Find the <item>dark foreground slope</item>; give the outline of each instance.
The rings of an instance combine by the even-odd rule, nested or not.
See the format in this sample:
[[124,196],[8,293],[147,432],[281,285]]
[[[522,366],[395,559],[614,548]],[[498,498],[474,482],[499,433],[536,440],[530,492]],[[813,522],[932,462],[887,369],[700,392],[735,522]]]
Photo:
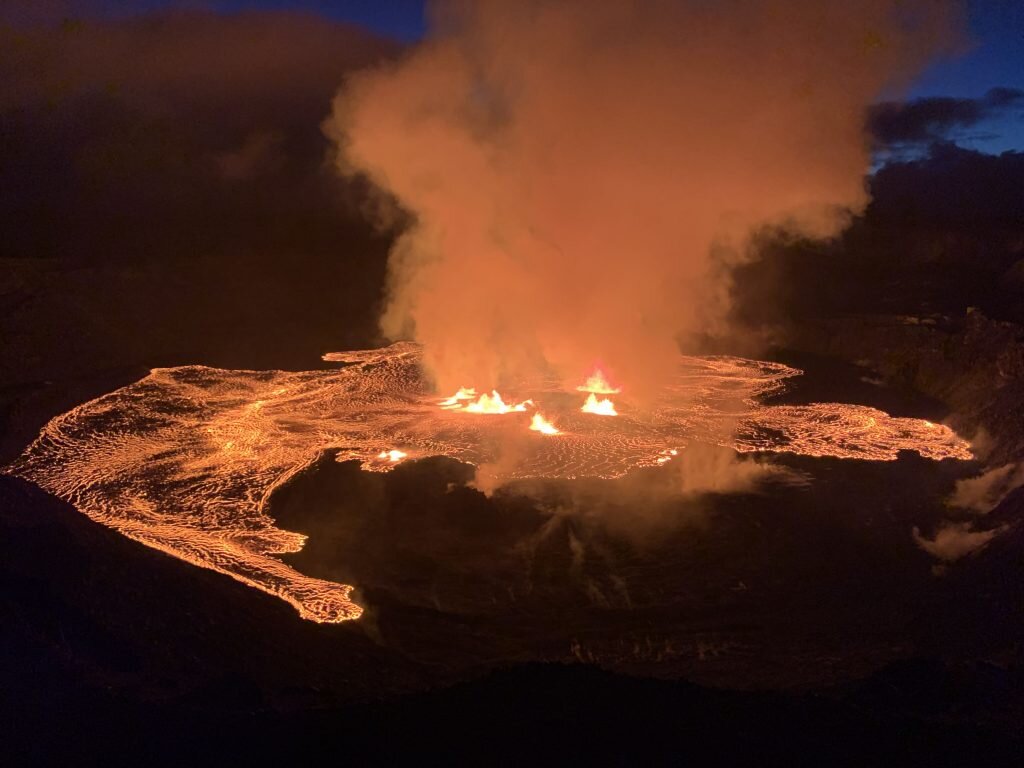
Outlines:
[[200,570],[124,539],[25,483],[4,477],[0,483],[0,566],[3,584],[0,654],[5,751],[12,764],[92,763],[149,764],[292,761],[316,757],[358,757],[380,763],[431,758],[474,763],[516,763],[676,761],[689,754],[712,764],[970,764],[1011,765],[1020,758],[1021,672],[1014,666],[918,659],[892,665],[863,681],[801,693],[727,692],[689,684],[615,675],[587,665],[532,664],[452,670],[410,661],[394,649],[377,646],[357,623],[326,627],[296,620],[291,607],[219,575]]

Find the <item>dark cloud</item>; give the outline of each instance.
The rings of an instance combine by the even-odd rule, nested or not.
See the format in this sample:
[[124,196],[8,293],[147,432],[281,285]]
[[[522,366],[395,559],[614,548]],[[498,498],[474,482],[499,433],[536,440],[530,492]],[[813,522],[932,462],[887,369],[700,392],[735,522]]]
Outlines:
[[[4,202],[0,217],[6,235],[0,256],[36,257],[74,251],[79,258],[96,251],[105,259],[137,253],[140,235],[150,250],[219,218],[222,233],[236,241],[265,241],[268,222],[338,210],[341,185],[325,165],[330,146],[319,129],[333,94],[348,72],[394,54],[395,46],[357,28],[305,14],[263,12],[223,15],[199,11],[173,11],[119,18],[94,18],[80,22],[0,27],[0,180]],[[165,227],[173,228],[170,239],[156,236]],[[124,247],[124,236],[132,239],[133,248]]]
[[983,96],[976,98],[934,97],[922,98],[907,102],[884,102],[873,105],[868,113],[868,131],[878,147],[885,148],[911,144],[925,144],[952,138],[955,131],[976,127],[1016,107],[1024,107],[1024,91],[1010,88],[992,88]]
[[346,73],[396,55],[398,47],[359,28],[307,14],[280,12],[220,14],[196,10],[84,15],[68,22],[61,13],[91,4],[45,2],[31,19],[0,16],[0,232],[0,332],[5,352],[0,358],[0,380],[11,383],[69,375],[83,366],[158,365],[194,361],[261,368],[275,359],[305,365],[327,349],[369,344],[386,246],[358,211],[358,183],[340,180],[327,159],[332,147],[319,128]]
[[813,318],[866,314],[962,317],[967,307],[978,307],[987,317],[1024,324],[1024,152],[1014,152],[992,155],[947,143],[931,144],[915,159],[886,164],[869,179],[872,203],[841,238],[823,245],[783,238],[765,239],[759,258],[735,273],[736,314],[742,325],[756,328],[797,323]]
[[873,220],[890,224],[917,224],[933,228],[956,228],[969,231],[992,232],[1018,229],[1024,218],[1024,152],[1007,152],[997,156],[962,148],[948,142],[932,144],[927,155],[916,160],[889,163],[875,174],[870,185],[873,200],[868,211]]
[[321,100],[316,111],[325,113],[324,101],[338,85],[344,73],[395,51],[393,45],[357,27],[332,22],[308,13],[254,12],[226,15],[200,11],[170,11],[116,19],[66,19],[53,24],[0,26],[0,110],[39,104],[57,106],[88,95],[109,96],[149,111],[177,112],[183,109],[215,110],[219,124],[247,122],[258,116],[287,117],[280,107],[309,107],[310,98]]

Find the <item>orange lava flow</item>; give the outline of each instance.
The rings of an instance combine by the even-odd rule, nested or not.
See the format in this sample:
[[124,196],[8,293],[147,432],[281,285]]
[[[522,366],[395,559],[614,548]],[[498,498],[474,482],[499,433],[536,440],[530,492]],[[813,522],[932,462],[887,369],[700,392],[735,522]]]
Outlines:
[[[527,440],[501,478],[616,478],[640,467],[658,467],[692,442],[726,445],[742,452],[766,451],[890,462],[906,449],[931,459],[971,459],[968,444],[944,425],[893,416],[867,406],[831,403],[766,407],[761,400],[801,372],[781,364],[730,357],[680,357],[677,374],[651,407],[623,409],[616,419],[599,419],[566,405],[566,391],[552,381],[516,383],[532,400],[508,405],[496,393],[479,397],[464,389],[443,407],[422,378],[420,347],[401,342],[384,349],[326,355],[324,359],[341,364],[336,369],[299,372],[222,370],[200,366],[155,369],[140,381],[83,404],[50,421],[19,459],[2,471],[25,478],[70,503],[87,516],[142,543],[196,565],[215,570],[291,603],[303,618],[323,623],[359,618],[362,608],[351,600],[351,586],[305,576],[278,557],[302,549],[306,536],[278,528],[267,510],[276,490],[329,453],[338,461],[357,460],[366,471],[387,472],[413,457],[444,456],[475,465],[494,464],[509,426],[521,421],[523,430],[542,424],[557,430],[558,438]],[[481,413],[506,413],[503,419],[479,418],[471,406],[480,404]],[[533,404],[532,420],[522,412]]]

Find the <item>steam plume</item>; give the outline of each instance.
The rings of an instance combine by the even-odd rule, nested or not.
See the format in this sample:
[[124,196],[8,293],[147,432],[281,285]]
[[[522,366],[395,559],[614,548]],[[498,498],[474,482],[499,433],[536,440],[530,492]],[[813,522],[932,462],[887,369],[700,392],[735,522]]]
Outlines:
[[342,170],[365,174],[413,216],[413,224],[395,245],[390,258],[390,298],[380,324],[388,337],[412,336],[425,344],[427,365],[442,392],[464,385],[487,389],[510,377],[550,369],[573,383],[598,362],[636,393],[661,382],[678,351],[678,342],[717,328],[727,304],[729,264],[737,260],[753,227],[784,224],[811,236],[832,236],[866,201],[863,178],[869,159],[863,124],[864,107],[887,88],[897,87],[931,55],[949,44],[951,8],[936,2],[745,0],[706,2],[599,0],[447,1],[435,6],[433,36],[400,62],[352,77],[337,98],[328,130],[339,141]]
[[957,481],[954,492],[949,501],[950,506],[961,508],[979,514],[986,514],[994,509],[1007,496],[1016,489],[1024,485],[1024,463],[1011,463],[990,469],[977,476]]
[[916,525],[911,532],[917,545],[934,557],[945,562],[953,562],[982,549],[996,536],[1004,530],[1005,526],[989,530],[975,530],[970,522],[954,522],[946,521],[940,525],[933,538],[928,539]]

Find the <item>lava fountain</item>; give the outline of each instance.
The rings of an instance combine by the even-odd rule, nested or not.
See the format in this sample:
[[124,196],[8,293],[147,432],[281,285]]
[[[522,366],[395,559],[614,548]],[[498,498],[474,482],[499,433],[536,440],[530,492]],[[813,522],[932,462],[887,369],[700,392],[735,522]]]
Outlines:
[[591,393],[580,410],[584,413],[605,416],[617,416],[618,414],[612,401],[606,398],[598,400],[595,394]]
[[530,430],[539,432],[546,435],[557,435],[561,432],[549,421],[539,413],[535,413],[532,418],[530,426]]
[[612,386],[608,381],[604,372],[600,369],[596,369],[587,379],[585,383],[577,387],[577,391],[598,394],[617,394],[621,392],[620,388]]
[[[461,405],[450,406],[446,405],[452,398],[442,401],[442,407],[456,409],[461,408],[470,413],[500,415],[515,412],[524,412],[533,402],[529,400],[517,403],[506,404],[500,394],[496,391],[492,391],[490,395],[482,394],[477,400]],[[460,389],[459,393],[476,391]],[[453,398],[459,397],[458,392]]]
[[775,407],[759,402],[801,371],[780,364],[729,357],[680,357],[675,376],[652,406],[643,411],[630,407],[611,420],[564,407],[566,392],[554,381],[518,382],[515,389],[532,397],[510,405],[496,392],[479,396],[467,388],[440,403],[423,380],[421,347],[402,342],[383,349],[325,355],[325,360],[342,364],[338,369],[300,372],[223,370],[199,366],[155,369],[142,380],[84,404],[50,421],[21,457],[3,471],[35,482],[92,518],[144,544],[194,564],[220,572],[290,602],[303,618],[324,623],[359,618],[362,609],[350,599],[351,586],[307,577],[282,562],[277,555],[301,550],[305,536],[277,528],[265,510],[273,491],[329,451],[340,461],[359,460],[365,470],[384,472],[409,459],[440,455],[477,465],[493,462],[499,438],[509,427],[539,433],[503,478],[617,478],[637,468],[662,466],[693,443],[725,444],[741,452],[769,451],[891,462],[904,449],[931,459],[971,459],[968,444],[946,427],[917,419],[895,417],[866,406],[833,403]]

